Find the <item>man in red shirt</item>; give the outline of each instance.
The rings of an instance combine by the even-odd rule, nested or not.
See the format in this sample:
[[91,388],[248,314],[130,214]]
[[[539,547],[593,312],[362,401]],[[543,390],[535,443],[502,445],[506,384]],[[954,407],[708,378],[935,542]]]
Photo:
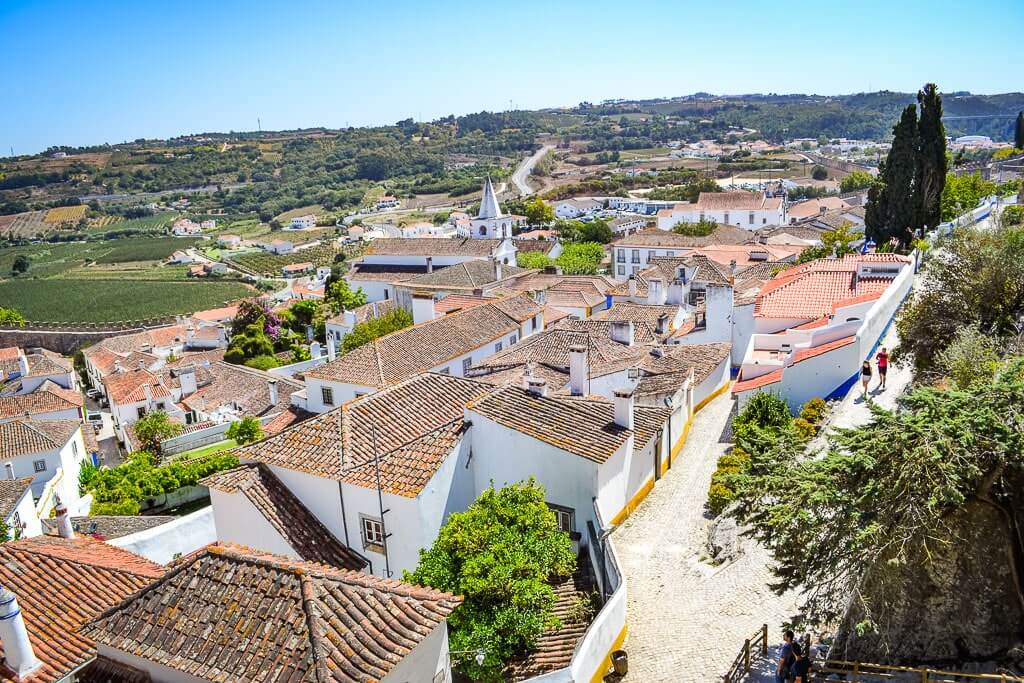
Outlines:
[[889,356],[885,347],[881,347],[876,356],[876,360],[878,371],[880,378],[880,389],[884,391],[886,383],[886,376]]

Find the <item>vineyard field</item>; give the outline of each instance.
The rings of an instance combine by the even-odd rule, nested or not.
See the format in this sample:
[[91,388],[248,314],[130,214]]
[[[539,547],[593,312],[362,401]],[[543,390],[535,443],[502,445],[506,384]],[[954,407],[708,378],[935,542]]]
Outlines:
[[86,215],[88,207],[84,205],[77,205],[75,206],[68,206],[52,208],[47,211],[44,218],[44,222],[50,224],[75,223]]
[[164,212],[140,218],[126,220],[116,216],[106,216],[100,219],[88,228],[87,232],[94,234],[111,231],[134,230],[145,232],[161,233],[180,216],[174,212]]
[[112,240],[99,243],[107,247],[104,253],[95,258],[96,262],[103,264],[125,262],[156,261],[164,260],[176,250],[183,250],[193,246],[197,243],[198,239],[188,238],[158,237],[140,237],[126,239]]
[[20,311],[27,320],[35,322],[86,323],[111,322],[144,319],[190,313],[200,310],[217,307],[252,294],[251,288],[236,282],[192,282],[136,280],[128,281],[51,279],[47,280],[19,280],[0,282],[0,301]]
[[333,242],[325,242],[316,246],[287,254],[277,255],[264,251],[239,254],[230,256],[227,262],[246,272],[268,276],[275,276],[280,275],[282,266],[296,263],[311,262],[317,266],[333,264],[336,254],[345,252]]

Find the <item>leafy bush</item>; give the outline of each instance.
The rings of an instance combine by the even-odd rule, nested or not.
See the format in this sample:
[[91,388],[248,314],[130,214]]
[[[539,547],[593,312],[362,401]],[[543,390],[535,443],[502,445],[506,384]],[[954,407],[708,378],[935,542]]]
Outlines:
[[696,222],[682,222],[678,223],[672,228],[672,232],[685,236],[698,237],[702,237],[711,235],[717,227],[717,223],[713,220],[707,219],[702,219]]
[[555,264],[555,260],[543,253],[538,251],[521,251],[517,253],[517,264],[519,268],[538,269],[542,269],[547,266]]
[[227,438],[232,439],[241,444],[245,444],[257,441],[263,438],[263,430],[259,418],[252,416],[247,416],[241,420],[233,422],[229,427],[226,433]]
[[713,478],[712,483],[709,489],[707,506],[709,511],[716,516],[722,513],[727,506],[735,499],[735,492]]
[[815,424],[812,423],[802,417],[794,418],[792,425],[799,437],[803,441],[808,441],[814,437],[817,433],[818,429]]
[[411,313],[407,310],[399,307],[391,310],[379,317],[369,319],[355,325],[350,333],[343,338],[341,349],[343,353],[347,353],[375,339],[412,325],[413,321]]
[[763,428],[782,427],[789,425],[792,420],[792,416],[786,403],[775,394],[759,391],[751,397],[743,409],[733,421],[733,429],[736,430],[743,426],[753,424]]
[[802,406],[799,417],[804,419],[808,422],[815,425],[819,425],[822,421],[828,412],[828,405],[823,399],[815,397],[811,399]]
[[[281,364],[275,356],[271,355],[260,355],[244,361],[245,366],[261,370],[268,370],[277,367]],[[225,356],[225,360],[229,362],[234,362],[227,359],[227,353]]]

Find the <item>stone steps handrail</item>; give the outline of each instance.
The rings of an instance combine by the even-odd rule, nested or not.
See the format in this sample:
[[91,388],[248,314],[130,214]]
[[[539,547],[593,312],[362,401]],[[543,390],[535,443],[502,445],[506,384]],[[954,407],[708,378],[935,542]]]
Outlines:
[[861,681],[908,680],[918,681],[922,683],[959,683],[965,680],[995,682],[1024,681],[1021,676],[1010,673],[978,673],[956,672],[919,667],[912,667],[840,660],[827,660],[819,665],[815,664],[809,678],[813,681],[835,680],[833,676],[841,678],[849,683]]
[[746,639],[744,643],[729,669],[722,677],[722,683],[739,683],[751,670],[751,660],[757,657],[766,657],[768,653],[768,624],[763,624],[750,638]]

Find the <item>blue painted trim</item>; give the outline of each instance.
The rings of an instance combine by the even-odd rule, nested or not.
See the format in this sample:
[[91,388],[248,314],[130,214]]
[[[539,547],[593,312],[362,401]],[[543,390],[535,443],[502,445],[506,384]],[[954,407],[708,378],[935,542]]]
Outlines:
[[12,593],[10,599],[6,600],[0,601],[0,606],[4,606],[9,604],[15,600],[16,596]]
[[0,621],[4,621],[12,619],[20,615],[20,608],[7,615],[0,616]]
[[851,376],[825,397],[825,400],[842,400],[848,392],[852,386],[856,383],[859,372]]

